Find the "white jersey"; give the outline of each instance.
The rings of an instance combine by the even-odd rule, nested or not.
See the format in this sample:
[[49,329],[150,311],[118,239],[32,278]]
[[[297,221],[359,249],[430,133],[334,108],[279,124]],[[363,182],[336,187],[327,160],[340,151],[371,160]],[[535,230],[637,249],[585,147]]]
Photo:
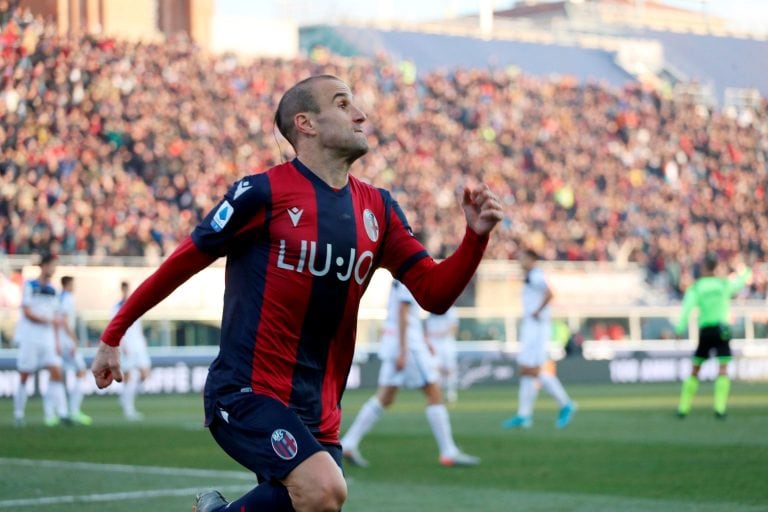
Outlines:
[[54,343],[54,329],[52,325],[33,322],[24,315],[23,309],[27,306],[34,315],[51,320],[55,318],[58,310],[58,293],[52,284],[41,284],[38,279],[26,281],[23,289],[21,306],[22,310],[16,327],[15,334],[16,341],[20,344],[26,340],[34,339]]
[[532,315],[540,307],[545,298],[548,287],[543,271],[537,267],[527,273],[522,292],[522,300],[523,316],[520,328],[520,340],[521,346],[517,358],[519,365],[533,367],[540,367],[548,358],[547,346],[551,336],[551,309],[549,305],[541,309],[536,319]]
[[[522,307],[524,317],[531,317],[534,312],[538,309],[544,300],[547,292],[548,286],[543,271],[538,268],[533,268],[526,276],[524,285],[522,289]],[[551,318],[551,309],[548,304],[540,312],[538,316],[540,321],[549,321]]]
[[451,307],[445,314],[430,314],[425,321],[425,327],[426,335],[430,342],[437,344],[455,341],[455,333],[459,323],[459,319],[455,311],[455,307]]
[[400,308],[403,303],[409,304],[406,322],[406,334],[407,346],[409,351],[426,349],[423,327],[421,321],[421,308],[405,285],[398,281],[393,280],[388,302],[387,317],[384,323],[381,340],[381,345],[379,354],[382,359],[396,359],[400,350],[399,327],[399,320]]
[[[141,320],[137,319],[126,331],[120,343],[121,359],[121,365],[125,371],[143,368],[148,369],[152,366],[147,347],[147,342],[143,332],[143,328]],[[113,318],[125,301],[121,301],[114,306],[112,313]]]
[[[72,332],[74,332],[76,323],[76,309],[73,294],[67,291],[62,291],[60,295],[59,306],[59,314],[64,320],[66,324]],[[60,328],[59,331],[60,340],[64,343],[73,343],[74,341],[69,336],[64,328]]]
[[[143,328],[141,319],[137,319],[126,331],[120,343],[121,347],[124,346],[129,349],[135,346],[146,345],[146,340],[143,333]],[[111,319],[115,316],[124,303],[124,301],[119,301],[113,308],[111,314]]]

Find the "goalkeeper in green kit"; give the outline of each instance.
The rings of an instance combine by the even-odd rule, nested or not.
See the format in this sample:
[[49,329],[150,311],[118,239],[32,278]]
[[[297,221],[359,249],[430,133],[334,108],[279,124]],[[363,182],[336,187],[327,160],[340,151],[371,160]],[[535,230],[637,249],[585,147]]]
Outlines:
[[747,282],[751,276],[751,269],[745,267],[740,270],[735,278],[720,277],[715,275],[719,264],[717,256],[709,253],[705,259],[701,276],[685,292],[680,317],[676,327],[678,337],[684,333],[688,325],[688,319],[692,310],[698,306],[699,343],[693,357],[692,375],[683,381],[678,412],[678,417],[685,418],[690,411],[692,402],[699,385],[698,376],[702,363],[710,357],[710,353],[714,351],[719,361],[719,374],[714,383],[714,411],[717,418],[722,419],[726,417],[727,400],[730,388],[730,380],[727,374],[727,367],[732,357],[730,346],[729,309],[731,299]]

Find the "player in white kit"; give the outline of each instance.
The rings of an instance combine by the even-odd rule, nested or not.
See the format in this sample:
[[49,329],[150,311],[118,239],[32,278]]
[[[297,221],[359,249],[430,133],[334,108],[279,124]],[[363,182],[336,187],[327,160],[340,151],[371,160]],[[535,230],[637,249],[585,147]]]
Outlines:
[[[126,331],[120,344],[121,362],[124,378],[122,390],[120,396],[120,402],[125,418],[131,421],[139,421],[143,419],[143,415],[135,409],[135,399],[141,383],[145,381],[149,375],[151,363],[147,347],[147,342],[143,332],[143,327],[140,319],[134,322]],[[128,282],[124,281],[120,285],[122,298],[114,307],[112,313],[113,318],[128,297],[130,288]]]
[[75,423],[88,426],[92,424],[92,418],[82,412],[81,407],[87,383],[86,367],[84,359],[79,349],[79,341],[75,331],[76,319],[76,309],[74,299],[74,278],[70,276],[61,276],[61,292],[59,302],[59,313],[61,321],[58,331],[58,335],[61,351],[63,372],[65,381],[68,372],[72,372],[75,377],[68,394],[69,410],[69,417]]
[[448,402],[456,402],[458,398],[458,367],[456,337],[458,331],[459,321],[455,307],[451,307],[445,314],[430,314],[425,321],[425,329],[427,341],[435,350],[442,389]]
[[29,377],[42,369],[48,369],[49,379],[46,390],[42,393],[45,426],[54,426],[69,420],[66,402],[65,388],[63,382],[62,361],[55,328],[60,324],[58,312],[58,293],[51,281],[56,268],[56,258],[52,255],[44,255],[40,262],[40,277],[24,282],[20,316],[15,331],[15,341],[19,347],[17,366],[20,376],[19,384],[14,393],[14,421],[17,426],[23,426],[25,422],[25,411],[27,399],[27,391],[26,384]]
[[525,274],[525,280],[522,292],[522,302],[523,316],[520,333],[520,351],[517,359],[520,373],[519,401],[517,414],[503,422],[503,428],[529,428],[533,423],[533,408],[538,393],[537,380],[543,388],[556,399],[560,406],[556,427],[563,428],[569,425],[577,406],[570,398],[556,376],[541,372],[541,368],[548,360],[548,345],[551,339],[551,311],[550,302],[554,296],[541,269],[535,266],[539,256],[532,249],[525,249],[520,256],[520,263]]
[[445,466],[473,466],[479,463],[479,458],[465,454],[454,443],[448,411],[443,401],[435,360],[425,340],[420,314],[421,310],[415,299],[405,285],[395,280],[392,285],[388,303],[388,311],[383,330],[379,355],[382,362],[379,375],[379,391],[364,404],[341,442],[344,456],[353,464],[364,467],[369,465],[359,452],[359,444],[380,418],[385,408],[393,404],[400,387],[421,388],[427,400],[426,415],[440,452],[439,463]]

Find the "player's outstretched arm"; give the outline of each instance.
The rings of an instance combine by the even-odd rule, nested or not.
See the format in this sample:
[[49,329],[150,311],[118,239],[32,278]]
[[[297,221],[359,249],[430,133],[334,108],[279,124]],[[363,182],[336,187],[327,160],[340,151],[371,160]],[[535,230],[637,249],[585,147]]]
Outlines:
[[98,388],[103,389],[110,385],[113,381],[122,382],[123,378],[122,372],[120,366],[120,356],[118,347],[110,346],[103,342],[100,342],[91,367]]
[[483,185],[473,188],[465,187],[462,199],[462,207],[464,211],[468,227],[481,236],[489,234],[496,225],[503,217],[503,211],[500,202],[496,196],[487,185]]
[[[117,348],[128,327],[192,276],[217,259],[200,251],[188,236],[160,267],[150,276],[131,294],[112,319],[102,334],[97,356],[92,366],[92,371],[100,388],[108,386],[114,380],[121,381]],[[120,379],[116,378],[120,374]]]
[[459,246],[453,254],[440,263],[436,263],[432,258],[423,258],[404,274],[403,281],[423,308],[430,312],[443,313],[451,306],[469,282],[481,260],[491,232],[499,221],[503,218],[503,212],[499,200],[485,184],[474,188],[465,187],[461,201],[467,221],[467,228],[464,238]]

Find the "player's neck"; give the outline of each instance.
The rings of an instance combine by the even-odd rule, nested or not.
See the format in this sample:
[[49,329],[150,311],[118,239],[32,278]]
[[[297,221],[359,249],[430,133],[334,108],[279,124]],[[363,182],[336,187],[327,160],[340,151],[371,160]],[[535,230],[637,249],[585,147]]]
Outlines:
[[317,154],[310,152],[297,155],[299,160],[316,175],[332,188],[337,189],[343,188],[348,182],[350,164],[345,158],[335,157],[329,155]]

